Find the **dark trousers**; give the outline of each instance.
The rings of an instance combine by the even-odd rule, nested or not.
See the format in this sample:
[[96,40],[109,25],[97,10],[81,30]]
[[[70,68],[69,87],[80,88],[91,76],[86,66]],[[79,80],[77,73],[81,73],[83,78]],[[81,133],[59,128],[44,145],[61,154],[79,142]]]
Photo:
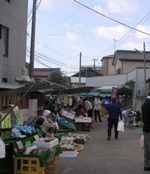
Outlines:
[[144,167],[150,167],[150,133],[148,133],[144,132]]
[[97,118],[98,118],[100,123],[102,121],[101,118],[100,111],[98,110],[94,110],[94,114],[95,122],[97,122]]
[[115,119],[110,119],[112,120],[108,120],[108,137],[111,137],[111,132],[114,124],[114,130],[115,138],[118,138],[118,134],[119,132],[117,130],[118,122],[118,118],[117,120]]
[[93,116],[92,113],[92,109],[91,109],[87,111],[88,117],[92,117]]

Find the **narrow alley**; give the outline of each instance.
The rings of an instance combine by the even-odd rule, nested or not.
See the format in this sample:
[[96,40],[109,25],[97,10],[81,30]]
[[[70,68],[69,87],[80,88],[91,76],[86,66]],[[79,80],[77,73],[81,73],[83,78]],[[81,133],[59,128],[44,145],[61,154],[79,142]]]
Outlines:
[[60,174],[116,174],[142,174],[147,172],[143,170],[143,159],[144,161],[143,150],[140,146],[139,143],[139,139],[142,133],[142,128],[136,127],[125,127],[125,132],[119,134],[119,138],[116,140],[113,135],[114,135],[112,130],[112,137],[110,141],[107,140],[107,122],[106,120],[101,123],[93,123],[93,127],[90,132],[83,132],[89,134],[91,138],[89,140],[84,146],[84,148],[76,158],[60,158]]

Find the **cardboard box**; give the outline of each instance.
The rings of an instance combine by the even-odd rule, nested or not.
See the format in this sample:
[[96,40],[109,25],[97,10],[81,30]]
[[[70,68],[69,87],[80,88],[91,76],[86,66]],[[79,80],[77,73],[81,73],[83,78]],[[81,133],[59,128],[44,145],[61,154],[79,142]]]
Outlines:
[[59,159],[57,156],[54,160],[54,161],[51,162],[46,164],[45,167],[45,174],[58,174],[59,170]]

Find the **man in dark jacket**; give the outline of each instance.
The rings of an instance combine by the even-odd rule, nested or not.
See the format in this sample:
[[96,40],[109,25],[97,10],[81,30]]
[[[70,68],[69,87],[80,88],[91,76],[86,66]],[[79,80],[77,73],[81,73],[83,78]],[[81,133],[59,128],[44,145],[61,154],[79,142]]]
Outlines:
[[144,143],[144,170],[150,170],[150,93],[149,93],[144,103],[143,104],[141,110],[142,108],[142,115],[143,127]]
[[121,120],[122,119],[121,110],[120,106],[116,103],[116,98],[112,98],[112,100],[111,104],[107,107],[108,113],[108,131],[107,129],[108,136],[107,140],[110,140],[111,136],[111,131],[114,124],[115,138],[116,140],[118,137],[118,133],[117,129],[119,118],[119,116]]

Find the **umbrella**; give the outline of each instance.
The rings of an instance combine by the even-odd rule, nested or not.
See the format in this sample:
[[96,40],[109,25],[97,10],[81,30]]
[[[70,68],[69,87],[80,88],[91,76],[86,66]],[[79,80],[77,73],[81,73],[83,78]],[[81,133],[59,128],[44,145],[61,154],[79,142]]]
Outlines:
[[101,94],[108,94],[112,93],[112,88],[114,87],[118,87],[116,86],[101,86],[103,87],[96,88],[95,91],[100,93]]

